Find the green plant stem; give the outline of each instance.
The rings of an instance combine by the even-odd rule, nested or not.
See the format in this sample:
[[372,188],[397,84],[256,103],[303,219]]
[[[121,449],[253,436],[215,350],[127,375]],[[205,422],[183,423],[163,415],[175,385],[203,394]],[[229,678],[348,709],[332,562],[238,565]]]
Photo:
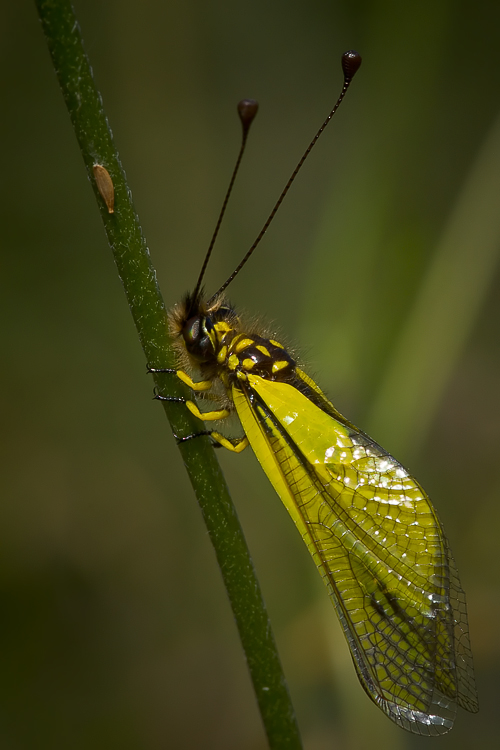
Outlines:
[[[80,31],[71,3],[67,0],[35,0],[55,69],[83,157],[100,209],[108,239],[147,361],[153,367],[173,367],[175,358],[167,332],[165,308],[145,241],[126,180],[83,45]],[[200,438],[180,445],[181,454],[195,492],[217,557],[243,646],[270,748],[298,749],[302,747],[293,709],[260,589],[242,530],[220,468],[208,439]],[[162,402],[175,434],[191,434],[200,431],[200,424],[182,404]],[[115,213],[110,215],[96,187],[92,168],[95,163],[103,165],[111,175],[115,190]],[[159,391],[168,390],[170,396],[187,396],[184,386],[171,374],[157,374],[155,380]]]

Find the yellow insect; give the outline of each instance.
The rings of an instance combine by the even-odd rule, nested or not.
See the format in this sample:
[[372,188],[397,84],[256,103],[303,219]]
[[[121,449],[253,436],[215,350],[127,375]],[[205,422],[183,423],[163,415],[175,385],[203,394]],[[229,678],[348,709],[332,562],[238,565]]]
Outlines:
[[[279,341],[260,335],[257,326],[245,326],[222,293],[244,264],[265,230],[315,141],[339,105],[361,60],[355,52],[343,55],[344,86],[339,100],[299,163],[256,243],[221,289],[208,302],[202,297],[201,281],[215,238],[215,233],[194,293],[188,296],[170,312],[170,330],[178,346],[181,369],[174,372],[196,393],[219,399],[217,410],[202,412],[194,401],[186,401],[188,409],[202,421],[221,420],[236,410],[246,437],[232,440],[215,431],[209,432],[215,442],[232,451],[241,452],[249,443],[301,534],[329,591],[348,642],[360,682],[371,699],[398,725],[418,735],[441,735],[452,728],[458,704],[472,713],[478,709],[468,632],[465,597],[443,528],[425,491],[400,463],[338,412],[328,398]],[[249,125],[243,116],[243,142],[237,167],[244,147]],[[196,381],[185,370],[200,372],[201,379]],[[235,168],[218,226],[236,173]]]

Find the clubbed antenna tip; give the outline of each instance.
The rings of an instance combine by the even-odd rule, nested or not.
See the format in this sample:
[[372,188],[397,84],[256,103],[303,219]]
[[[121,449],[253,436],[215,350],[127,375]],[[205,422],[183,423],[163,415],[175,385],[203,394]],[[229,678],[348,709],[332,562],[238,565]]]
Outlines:
[[358,52],[354,50],[349,50],[343,54],[341,60],[342,68],[344,75],[345,83],[350,82],[361,65],[362,59]]
[[243,99],[238,103],[237,108],[242,125],[244,135],[245,137],[258,111],[258,101],[251,99]]

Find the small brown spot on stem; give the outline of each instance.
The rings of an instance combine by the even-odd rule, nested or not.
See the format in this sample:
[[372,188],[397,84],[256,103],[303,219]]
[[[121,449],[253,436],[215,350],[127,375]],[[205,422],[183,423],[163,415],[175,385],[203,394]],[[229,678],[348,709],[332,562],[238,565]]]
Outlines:
[[96,163],[93,167],[94,176],[98,190],[104,201],[110,214],[114,213],[114,186],[110,175],[106,168]]

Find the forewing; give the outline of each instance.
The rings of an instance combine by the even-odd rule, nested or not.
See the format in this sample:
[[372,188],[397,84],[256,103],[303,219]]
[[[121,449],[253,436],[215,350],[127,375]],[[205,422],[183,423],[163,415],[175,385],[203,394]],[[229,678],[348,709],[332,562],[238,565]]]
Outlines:
[[457,703],[472,711],[477,709],[467,626],[465,599],[443,530],[427,495],[405,469],[367,436],[321,409],[292,386],[248,375],[248,383],[233,387],[234,403],[253,449],[300,531],[331,594],[352,653],[358,675],[369,696],[399,725],[418,734],[439,735],[452,728]]

